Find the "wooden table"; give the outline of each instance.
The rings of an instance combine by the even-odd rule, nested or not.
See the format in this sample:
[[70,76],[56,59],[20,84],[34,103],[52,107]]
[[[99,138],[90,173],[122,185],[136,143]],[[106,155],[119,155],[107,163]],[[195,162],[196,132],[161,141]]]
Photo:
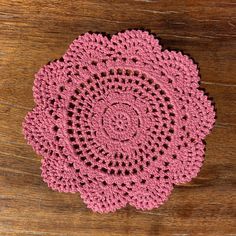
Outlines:
[[[12,235],[69,236],[78,236],[159,235],[188,236],[193,235],[231,236],[236,235],[236,196],[235,191],[236,163],[236,67],[235,63],[236,55],[236,2],[228,0],[216,1],[167,1],[138,0],[134,1],[122,0],[112,1],[94,0],[58,1],[0,0],[0,7],[0,192],[0,236]],[[165,48],[180,49],[185,53],[190,54],[199,64],[202,80],[201,86],[205,87],[216,103],[217,113],[217,121],[213,132],[207,137],[206,156],[204,165],[198,177],[190,183],[176,187],[167,203],[158,209],[150,211],[142,211],[129,207],[120,210],[115,213],[102,215],[92,212],[85,207],[78,194],[65,194],[51,191],[43,182],[40,176],[40,159],[26,143],[22,135],[21,124],[25,115],[34,105],[32,94],[34,75],[42,65],[56,58],[60,58],[72,41],[79,35],[87,31],[104,31],[111,34],[124,29],[144,27],[159,35],[161,43]]]

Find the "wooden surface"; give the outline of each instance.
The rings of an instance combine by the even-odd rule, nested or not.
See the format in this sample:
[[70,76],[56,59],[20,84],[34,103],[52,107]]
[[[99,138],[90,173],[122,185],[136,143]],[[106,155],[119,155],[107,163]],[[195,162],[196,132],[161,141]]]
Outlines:
[[[0,0],[0,236],[12,235],[69,236],[78,236],[158,235],[187,236],[191,235],[222,236],[236,236],[236,193],[235,189],[236,165],[236,63],[236,2],[228,0],[216,1],[154,1],[150,0],[86,1],[38,1]],[[66,194],[50,191],[40,177],[40,159],[26,143],[22,136],[21,125],[23,119],[26,114],[34,105],[32,94],[32,87],[34,75],[40,67],[49,61],[61,57],[69,45],[78,35],[87,31],[104,31],[111,34],[124,29],[141,27],[149,29],[158,34],[165,48],[180,49],[185,53],[189,54],[199,63],[202,80],[202,85],[215,100],[217,109],[217,122],[212,134],[207,137],[206,158],[204,165],[199,175],[195,180],[188,184],[176,187],[167,203],[157,210],[143,212],[130,207],[120,210],[113,214],[102,215],[93,213],[85,207],[78,194]]]

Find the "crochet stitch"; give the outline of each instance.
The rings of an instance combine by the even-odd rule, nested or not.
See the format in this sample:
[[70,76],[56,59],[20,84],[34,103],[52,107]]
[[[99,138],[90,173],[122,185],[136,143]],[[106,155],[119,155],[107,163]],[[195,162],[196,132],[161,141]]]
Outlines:
[[82,198],[89,208],[99,213],[112,212],[128,204],[142,210],[156,208],[166,201],[174,185],[189,182],[192,178],[197,176],[204,159],[204,147],[203,140],[212,128],[215,121],[214,107],[202,91],[198,89],[200,80],[196,64],[187,56],[175,51],[162,50],[158,40],[152,35],[145,31],[137,30],[127,30],[109,38],[100,34],[86,33],[74,40],[63,57],[42,67],[35,77],[33,91],[36,107],[28,113],[23,123],[24,134],[28,142],[39,155],[43,156],[41,169],[43,180],[54,190],[73,193],[79,192]]

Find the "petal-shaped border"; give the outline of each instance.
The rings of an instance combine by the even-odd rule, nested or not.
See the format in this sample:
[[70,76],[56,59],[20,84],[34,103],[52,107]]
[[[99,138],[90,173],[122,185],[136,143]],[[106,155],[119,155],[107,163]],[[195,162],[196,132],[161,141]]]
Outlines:
[[61,155],[56,153],[57,154],[53,154],[49,157],[44,157],[41,162],[42,162],[41,170],[42,170],[41,176],[42,176],[44,182],[47,183],[48,187],[52,188],[54,190],[61,192],[68,192],[73,193],[81,191],[86,181],[81,176],[69,161],[67,158]]
[[117,35],[113,35],[110,41],[114,52],[113,56],[126,59],[127,60],[131,60],[138,64],[148,63],[151,64],[156,63],[160,60],[157,58],[161,56],[161,47],[158,41],[153,35],[146,31],[138,30],[127,30],[123,32],[119,32]]
[[190,116],[190,118],[187,125],[187,129],[191,131],[192,135],[196,136],[202,139],[204,139],[210,132],[215,122],[215,115],[214,107],[211,102],[205,94],[204,96],[204,92],[199,90],[196,90],[192,95],[190,99],[189,105],[187,107],[187,111]]
[[109,186],[108,187],[105,183],[107,182],[104,182],[102,186],[102,184],[91,184],[87,187],[89,188],[84,188],[81,192],[81,197],[87,206],[89,208],[96,212],[101,213],[115,212],[117,210],[126,206],[127,202],[126,198],[122,192],[122,191],[117,189],[117,187]]
[[180,150],[176,151],[169,157],[173,159],[174,160],[170,160],[170,168],[173,178],[173,183],[175,184],[179,184],[186,183],[190,181],[197,176],[202,166],[204,160],[205,150],[205,146],[202,140],[196,140],[193,138],[185,138],[183,141],[179,140],[179,143],[176,143],[177,146],[180,145]]
[[91,61],[94,66],[96,66],[97,62],[108,57],[110,54],[109,46],[110,42],[109,39],[101,34],[91,33],[86,33],[83,35],[81,35],[76,39],[72,42],[69,48],[63,57],[65,60],[70,61],[77,64],[78,67],[85,67],[91,63]]
[[53,131],[53,127],[56,125],[55,120],[40,107],[35,107],[32,111],[28,113],[24,120],[23,125],[23,132],[28,142],[38,154],[44,156],[48,154],[53,148],[53,144],[52,141],[54,138]]
[[[63,106],[63,103],[68,91],[67,90],[76,82],[75,77],[76,71],[67,63],[62,60],[57,60],[44,66],[35,74],[35,78],[33,88],[33,94],[35,103],[41,106],[44,105],[44,106],[59,107]],[[72,78],[73,75],[73,80]]]
[[159,66],[161,66],[164,70],[165,74],[168,74],[173,79],[176,86],[181,88],[182,87],[190,86],[192,88],[196,89],[199,85],[200,78],[199,76],[199,72],[197,66],[193,61],[193,60],[186,55],[184,55],[180,52],[165,50],[162,53],[162,59],[160,62]]
[[169,180],[165,180],[165,179],[161,177],[161,178],[157,180],[155,179],[150,179],[150,177],[149,176],[144,184],[140,184],[135,187],[130,193],[129,204],[134,207],[138,209],[145,210],[150,210],[154,208],[157,208],[165,202],[168,198],[170,194],[173,189],[173,185],[172,184]]

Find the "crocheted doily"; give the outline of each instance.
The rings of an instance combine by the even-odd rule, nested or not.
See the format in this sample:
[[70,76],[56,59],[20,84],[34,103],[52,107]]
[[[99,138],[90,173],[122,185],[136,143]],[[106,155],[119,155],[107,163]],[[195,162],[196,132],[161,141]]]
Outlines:
[[87,33],[74,40],[63,57],[42,67],[36,75],[33,90],[36,107],[26,115],[23,125],[24,134],[29,143],[39,155],[43,156],[41,169],[43,180],[54,190],[74,193],[79,192],[82,198],[89,208],[98,212],[112,212],[128,204],[142,210],[159,207],[168,197],[174,185],[188,182],[197,175],[202,164],[204,156],[204,147],[203,140],[212,128],[215,120],[214,106],[199,88],[199,77],[197,67],[189,57],[179,52],[162,50],[158,40],[146,31],[134,30],[127,31],[113,35],[111,39],[100,34]]

